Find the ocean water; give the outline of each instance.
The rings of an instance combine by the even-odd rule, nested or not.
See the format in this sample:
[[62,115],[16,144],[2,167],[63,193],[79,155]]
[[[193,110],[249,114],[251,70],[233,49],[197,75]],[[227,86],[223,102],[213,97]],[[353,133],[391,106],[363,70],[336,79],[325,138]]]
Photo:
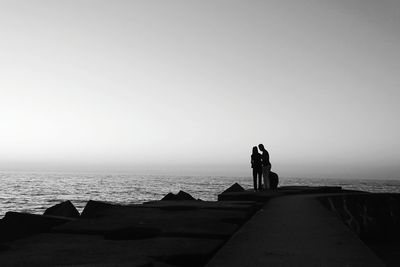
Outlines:
[[[46,208],[63,201],[69,200],[76,206],[78,210],[82,211],[88,200],[96,200],[122,204],[136,204],[152,200],[158,200],[170,192],[177,193],[180,189],[189,193],[194,197],[204,200],[217,200],[217,195],[236,182],[248,189],[252,188],[252,177],[189,176],[151,175],[117,174],[60,173],[0,172],[0,219],[8,211],[15,211],[42,214]],[[396,180],[330,179],[300,178],[280,178],[280,185],[298,185],[319,186],[323,185],[334,186],[341,186],[346,189],[352,189],[373,192],[387,192],[400,193],[400,181]]]

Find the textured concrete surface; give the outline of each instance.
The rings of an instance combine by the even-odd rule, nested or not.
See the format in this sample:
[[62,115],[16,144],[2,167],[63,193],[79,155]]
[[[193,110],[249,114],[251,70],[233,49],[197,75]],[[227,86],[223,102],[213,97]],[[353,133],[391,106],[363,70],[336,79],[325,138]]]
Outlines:
[[322,206],[312,195],[290,195],[275,198],[271,200],[233,236],[206,266],[210,267],[223,266],[237,267],[278,266],[384,266],[383,262],[365,245],[359,240],[357,236],[336,217]]

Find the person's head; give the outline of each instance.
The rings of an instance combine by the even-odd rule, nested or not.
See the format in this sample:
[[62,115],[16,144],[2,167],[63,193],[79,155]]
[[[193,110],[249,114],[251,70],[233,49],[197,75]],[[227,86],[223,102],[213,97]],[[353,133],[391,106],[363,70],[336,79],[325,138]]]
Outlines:
[[252,150],[252,154],[257,154],[258,152],[257,146],[254,146]]
[[263,144],[259,144],[258,147],[261,151],[265,151],[265,149]]

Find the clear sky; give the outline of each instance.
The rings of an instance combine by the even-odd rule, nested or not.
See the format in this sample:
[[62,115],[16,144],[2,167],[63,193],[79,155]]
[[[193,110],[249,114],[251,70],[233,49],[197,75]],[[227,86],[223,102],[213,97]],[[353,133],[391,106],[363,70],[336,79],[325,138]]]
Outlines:
[[252,146],[263,143],[270,152],[272,168],[282,176],[301,177],[400,178],[400,1],[379,0],[305,1],[219,1],[124,1],[116,0],[20,1],[0,1],[0,170],[85,170],[149,172],[168,172],[186,174],[227,174],[250,175],[249,160]]

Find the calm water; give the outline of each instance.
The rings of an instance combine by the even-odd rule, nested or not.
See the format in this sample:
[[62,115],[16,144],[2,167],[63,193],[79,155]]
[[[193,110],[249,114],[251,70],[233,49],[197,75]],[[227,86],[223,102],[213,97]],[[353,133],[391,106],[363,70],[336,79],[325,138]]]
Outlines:
[[[190,193],[193,197],[205,200],[216,200],[218,194],[235,182],[239,182],[244,188],[252,188],[252,179],[248,177],[188,176],[113,174],[90,174],[68,173],[50,173],[0,172],[0,218],[8,211],[20,211],[41,214],[47,208],[62,201],[69,200],[81,211],[88,200],[98,200],[124,204],[140,203],[151,200],[159,200],[169,192],[177,193],[180,189]],[[280,185],[338,185],[348,189],[353,189],[374,192],[393,192],[400,193],[400,181],[394,180],[364,180],[289,178],[280,178]]]

